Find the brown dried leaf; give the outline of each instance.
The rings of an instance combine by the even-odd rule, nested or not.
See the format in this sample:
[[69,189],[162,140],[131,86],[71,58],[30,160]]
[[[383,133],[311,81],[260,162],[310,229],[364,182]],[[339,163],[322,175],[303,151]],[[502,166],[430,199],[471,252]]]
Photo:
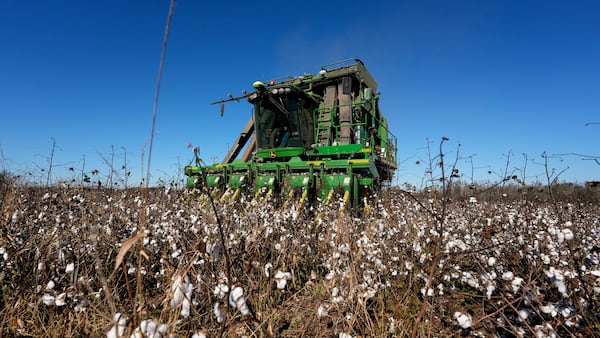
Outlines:
[[113,273],[116,271],[121,264],[125,255],[129,250],[137,241],[142,239],[145,235],[144,231],[139,231],[137,234],[123,242],[117,256]]

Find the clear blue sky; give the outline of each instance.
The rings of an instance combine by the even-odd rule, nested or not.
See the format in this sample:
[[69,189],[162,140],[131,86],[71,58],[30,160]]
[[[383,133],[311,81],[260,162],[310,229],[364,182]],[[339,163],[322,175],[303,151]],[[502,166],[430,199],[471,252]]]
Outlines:
[[[503,172],[510,153],[509,174],[524,168],[526,154],[529,160],[526,173],[529,181],[544,180],[541,154],[578,154],[600,157],[600,124],[584,125],[588,122],[600,122],[600,2],[594,1],[296,1],[204,1],[177,0],[163,74],[151,167],[153,179],[177,177],[179,169],[193,158],[188,143],[198,146],[205,161],[221,160],[250,116],[250,105],[244,102],[228,104],[223,118],[211,102],[251,88],[252,82],[282,76],[317,72],[322,64],[350,57],[360,57],[379,83],[380,105],[398,139],[400,165],[396,182],[418,183],[424,175],[427,158],[427,139],[435,152],[443,135],[451,140],[444,146],[452,159],[460,143],[460,157],[472,159],[476,180],[498,180],[498,176],[486,172]],[[141,156],[149,138],[155,88],[169,1],[5,1],[0,8],[0,145],[2,166],[16,173],[33,172],[34,176],[45,177],[38,168],[47,168],[53,137],[56,141],[55,175],[69,177],[69,167],[108,174],[112,146],[116,170],[122,166],[124,149],[133,175],[130,182],[139,182],[142,168]],[[600,179],[600,166],[595,161],[572,155],[550,158],[550,167],[561,173],[560,180],[576,182]],[[471,162],[460,159],[459,168],[471,177]]]

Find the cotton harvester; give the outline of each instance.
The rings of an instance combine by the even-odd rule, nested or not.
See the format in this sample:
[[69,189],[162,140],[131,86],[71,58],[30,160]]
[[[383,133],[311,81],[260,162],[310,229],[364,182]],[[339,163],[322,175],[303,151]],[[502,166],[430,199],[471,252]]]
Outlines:
[[[253,83],[254,90],[239,97],[233,97],[212,103],[218,104],[245,99],[253,105],[253,114],[221,164],[202,165],[196,153],[196,164],[185,167],[188,188],[206,192],[222,200],[236,200],[241,196],[252,195],[256,198],[278,196],[295,201],[299,209],[306,200],[319,200],[328,203],[339,196],[344,204],[356,206],[367,203],[368,197],[379,190],[382,186],[391,182],[396,166],[396,138],[389,132],[386,118],[381,114],[378,103],[379,95],[376,82],[359,59],[348,59],[323,66],[317,74],[307,74],[297,77],[289,77],[264,83],[259,81]],[[237,156],[246,149],[238,160]]]

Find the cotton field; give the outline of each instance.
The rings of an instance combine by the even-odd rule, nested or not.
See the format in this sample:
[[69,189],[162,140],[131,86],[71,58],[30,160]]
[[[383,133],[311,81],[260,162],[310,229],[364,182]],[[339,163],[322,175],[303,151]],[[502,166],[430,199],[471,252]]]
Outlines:
[[342,211],[339,206],[306,206],[301,212],[278,200],[244,201],[230,204],[203,202],[176,189],[93,190],[78,188],[22,188],[7,190],[2,199],[2,230],[0,234],[1,329],[4,336],[188,337],[244,336],[251,337],[388,337],[419,336],[530,337],[600,336],[600,206],[596,203],[568,200],[539,200],[528,198],[480,198],[475,194],[460,199],[431,193],[410,194],[396,189],[385,190],[367,212]]

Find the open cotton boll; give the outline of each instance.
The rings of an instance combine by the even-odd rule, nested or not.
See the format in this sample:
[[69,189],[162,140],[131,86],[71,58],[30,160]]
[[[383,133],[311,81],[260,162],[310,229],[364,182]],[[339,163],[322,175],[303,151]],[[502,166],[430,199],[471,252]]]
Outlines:
[[272,264],[270,263],[266,263],[264,267],[264,271],[265,275],[267,278],[270,277],[270,269],[272,268]]
[[287,272],[278,271],[275,275],[274,278],[276,282],[277,286],[277,289],[283,289],[286,287],[288,279],[290,281],[292,277],[291,273]]
[[511,284],[513,292],[515,293],[519,291],[521,287],[522,282],[524,281],[523,278],[517,277],[516,277],[512,280]]
[[226,285],[221,283],[216,286],[213,292],[214,295],[221,299],[223,299],[229,291],[229,287]]
[[574,235],[571,229],[567,228],[561,230],[562,238],[565,240],[569,241],[573,239],[574,237]]
[[514,279],[514,275],[513,272],[509,271],[502,273],[502,279],[508,281],[509,281]]
[[120,313],[116,313],[113,318],[114,322],[114,324],[108,332],[107,331],[106,337],[109,338],[118,338],[123,336],[125,332],[126,328],[127,322],[126,318]]
[[320,305],[317,310],[317,316],[320,318],[328,316],[328,311],[326,306],[324,305]]
[[66,265],[65,269],[65,273],[73,273],[74,271],[75,266],[74,263],[70,263]]
[[138,337],[159,338],[166,337],[168,333],[168,325],[160,323],[152,319],[148,319],[142,321],[138,327],[133,331],[132,337]]
[[45,305],[50,306],[55,304],[54,299],[55,301],[55,297],[51,295],[47,294],[44,294],[42,297],[42,301]]
[[250,311],[243,296],[244,294],[243,288],[239,287],[234,287],[232,291],[230,292],[229,297],[229,302],[232,307],[236,308],[244,315],[249,315]]
[[530,310],[525,308],[518,311],[518,315],[520,320],[525,321],[531,316],[533,315],[533,312]]
[[458,311],[454,313],[454,317],[458,323],[461,328],[466,329],[472,326],[472,318],[470,315],[462,313]]
[[544,305],[540,307],[540,310],[545,314],[549,314],[553,317],[555,317],[558,313],[557,309],[556,308],[553,304],[547,304],[549,305]]
[[172,297],[170,304],[172,309],[176,308],[177,306],[182,305],[180,315],[184,317],[189,316],[190,310],[190,302],[192,294],[193,287],[190,280],[190,277],[187,275],[184,276],[178,275],[174,280],[171,287]]

